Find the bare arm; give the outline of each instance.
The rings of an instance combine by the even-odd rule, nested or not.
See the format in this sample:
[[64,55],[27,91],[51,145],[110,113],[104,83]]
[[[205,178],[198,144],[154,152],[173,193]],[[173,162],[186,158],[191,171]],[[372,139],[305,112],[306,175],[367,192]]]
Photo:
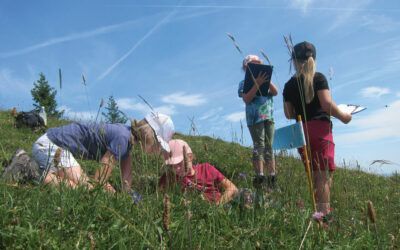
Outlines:
[[237,188],[229,179],[225,178],[221,181],[220,185],[223,190],[224,188],[224,191],[217,205],[224,204],[232,200],[237,193],[238,193],[238,189]]
[[335,102],[332,100],[331,95],[329,90],[325,89],[326,90],[321,90],[317,91],[318,99],[319,97],[320,104],[323,110],[330,115],[340,120],[344,123],[346,124],[350,122],[352,118],[351,114],[343,113],[345,112],[340,111]]
[[123,160],[121,162],[121,167],[120,165],[121,171],[121,176],[123,183],[123,188],[126,192],[130,191],[132,183],[132,157],[130,152],[127,157]]
[[111,152],[107,151],[101,159],[100,161],[102,165],[100,169],[96,170],[95,174],[94,179],[102,185],[104,185],[105,189],[111,192],[115,192],[114,188],[107,182],[109,178],[110,177],[115,163],[115,159]]
[[250,103],[256,95],[257,91],[259,90],[260,86],[266,82],[267,77],[265,71],[262,75],[260,71],[260,74],[256,77],[258,78],[253,79],[255,83],[252,87],[249,92],[245,93],[242,94],[242,98],[245,103]]
[[111,174],[115,163],[115,159],[111,152],[109,151],[107,151],[101,159],[100,162],[102,166],[101,167],[101,168],[96,171],[95,176],[95,180],[99,182],[104,183],[108,180]]
[[278,89],[275,84],[271,81],[269,87],[269,94],[273,96],[276,96],[278,93]]
[[285,117],[288,119],[296,119],[295,111],[293,105],[289,102],[285,102],[284,100],[284,109]]

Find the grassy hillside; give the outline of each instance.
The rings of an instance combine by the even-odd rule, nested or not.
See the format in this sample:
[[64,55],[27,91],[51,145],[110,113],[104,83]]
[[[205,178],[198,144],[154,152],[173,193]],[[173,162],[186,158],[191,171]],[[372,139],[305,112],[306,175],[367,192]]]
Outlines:
[[[306,232],[312,214],[303,166],[296,158],[282,156],[277,158],[278,182],[281,192],[272,193],[263,206],[250,209],[241,209],[237,207],[222,207],[210,206],[194,194],[186,194],[184,198],[177,190],[171,193],[170,232],[165,232],[163,228],[163,195],[157,189],[157,180],[163,169],[161,160],[153,156],[147,156],[135,150],[134,188],[143,198],[138,204],[134,204],[130,196],[120,193],[113,195],[108,194],[99,189],[90,191],[83,189],[72,190],[65,187],[51,188],[45,186],[0,184],[0,248],[19,249],[41,248],[82,249],[106,249],[111,248],[126,249],[158,248],[180,249],[184,248],[207,249],[216,248],[255,249],[298,249]],[[305,238],[303,245],[305,249],[339,248],[348,249],[391,249],[400,248],[400,176],[386,178],[369,174],[354,170],[338,169],[335,173],[332,195],[332,205],[336,219],[328,230],[321,230],[313,223]],[[199,162],[209,161],[216,166],[240,187],[252,187],[251,150],[240,145],[206,137],[176,135],[186,140],[191,146]],[[22,147],[30,152],[32,143],[40,136],[28,129],[16,129],[12,127],[13,120],[7,111],[0,112],[0,162],[9,159],[17,148]],[[375,225],[368,219],[367,204],[369,200],[373,202],[377,214]],[[83,168],[91,174],[97,165],[93,162],[81,161]],[[118,171],[114,171],[111,181],[118,190],[120,186]],[[68,122],[49,120],[50,126],[56,126]]]

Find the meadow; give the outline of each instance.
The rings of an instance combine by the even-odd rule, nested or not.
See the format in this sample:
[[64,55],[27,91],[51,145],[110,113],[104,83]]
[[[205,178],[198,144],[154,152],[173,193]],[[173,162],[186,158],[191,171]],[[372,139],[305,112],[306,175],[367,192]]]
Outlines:
[[[303,165],[296,157],[282,153],[277,155],[278,183],[280,191],[271,193],[263,202],[246,209],[240,206],[219,206],[209,205],[194,193],[181,194],[177,188],[168,193],[170,199],[169,210],[166,218],[164,212],[163,194],[157,188],[158,178],[165,169],[160,158],[156,156],[146,155],[136,149],[134,153],[134,176],[133,189],[142,196],[133,200],[130,195],[119,192],[114,195],[104,192],[100,187],[89,191],[84,188],[70,189],[64,186],[53,188],[47,186],[31,184],[16,184],[0,182],[0,249],[229,249],[336,249],[400,249],[400,175],[385,177],[365,173],[356,169],[349,169],[343,166],[335,172],[331,203],[333,208],[334,220],[328,229],[323,229],[311,220],[312,209]],[[204,136],[192,136],[177,134],[175,138],[184,138],[192,148],[198,162],[209,162],[217,167],[240,188],[252,188],[251,149],[237,143]],[[0,162],[5,162],[10,159],[17,148],[23,148],[30,153],[32,144],[41,134],[27,129],[16,129],[9,111],[0,111]],[[111,182],[119,191],[121,186],[118,168],[113,173]],[[93,174],[97,163],[80,161],[84,169]],[[70,121],[49,119],[49,127],[58,126]],[[376,216],[369,214],[367,204],[371,200]]]

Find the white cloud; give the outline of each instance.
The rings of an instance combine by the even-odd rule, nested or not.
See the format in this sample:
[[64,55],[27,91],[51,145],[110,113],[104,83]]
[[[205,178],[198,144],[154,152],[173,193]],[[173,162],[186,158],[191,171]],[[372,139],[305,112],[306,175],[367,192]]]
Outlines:
[[168,22],[171,17],[175,14],[176,10],[174,9],[167,15],[157,23],[140,39],[121,57],[108,68],[96,79],[101,80],[103,79],[108,75],[122,62],[131,54],[135,51],[137,47],[138,47],[160,27],[165,23]]
[[[372,1],[370,0],[340,0],[336,1],[323,1],[328,4],[327,9],[335,10],[336,8],[334,19],[333,17],[333,22],[329,28],[328,27],[328,31],[331,31],[345,24],[349,23],[349,20],[359,13],[364,8]],[[338,9],[337,6],[342,6]],[[333,8],[328,8],[331,7]]]
[[225,120],[232,122],[239,122],[240,120],[244,120],[245,118],[245,113],[244,111],[240,111],[240,112],[231,113],[231,114],[224,116]]
[[206,120],[213,117],[218,116],[218,115],[223,109],[223,107],[217,107],[219,108],[215,108],[208,111],[202,115],[199,119],[200,120]]
[[307,12],[308,8],[314,0],[293,0],[291,1],[290,2],[292,7],[296,8],[300,8],[304,13]]
[[147,16],[149,17],[119,23],[117,24],[105,26],[81,32],[69,34],[64,36],[57,37],[51,38],[47,40],[40,43],[29,46],[21,49],[5,52],[0,52],[0,58],[5,58],[24,54],[54,45],[66,42],[84,39],[116,31],[124,27],[130,26],[134,24],[138,24],[139,25],[144,22],[147,22],[147,18],[151,18],[154,16]]
[[362,17],[362,26],[369,28],[369,29],[379,33],[383,33],[395,30],[397,30],[400,24],[400,23],[395,21],[391,18],[387,16],[383,15],[366,15]]
[[393,139],[397,138],[400,139],[400,116],[397,115],[400,108],[400,100],[399,100],[387,105],[387,107],[377,110],[369,115],[359,118],[355,115],[352,120],[347,126],[354,129],[353,131],[340,134],[336,136],[336,140],[342,144],[346,144],[355,145],[368,142],[373,142],[378,140],[387,139]]
[[[66,117],[69,119],[76,121],[94,121],[96,117],[96,115],[94,112],[86,111],[74,111],[70,108],[67,106],[63,105],[58,108],[59,111],[64,111],[64,117]],[[101,118],[101,114],[98,115],[100,116],[97,118],[98,122]]]
[[6,68],[4,68],[0,70],[0,88],[1,94],[5,95],[6,94],[10,94],[14,95],[23,93],[25,95],[30,93],[31,88],[33,88],[33,81],[27,80],[25,80],[15,75],[13,71]]
[[364,97],[369,98],[378,98],[382,96],[383,95],[391,93],[389,92],[391,91],[387,88],[383,88],[374,86],[369,86],[371,87],[367,87],[361,90],[360,94]]
[[[116,101],[120,109],[123,110],[137,111],[143,113],[141,114],[146,114],[152,111],[150,107],[147,105],[141,102],[137,102],[136,100],[129,98],[118,98],[120,99],[116,99]],[[161,113],[169,115],[172,115],[176,113],[175,106],[171,105],[164,105],[157,107],[153,107],[154,110]]]
[[187,106],[198,106],[205,103],[206,99],[200,94],[193,94],[191,95],[184,92],[178,92],[162,97],[162,101],[166,103]]
[[398,97],[400,97],[400,92],[397,92],[396,95]]
[[130,110],[142,112],[148,112],[151,110],[146,104],[139,102],[137,102],[133,99],[129,98],[118,98],[120,99],[116,99],[117,104],[120,109],[123,110]]

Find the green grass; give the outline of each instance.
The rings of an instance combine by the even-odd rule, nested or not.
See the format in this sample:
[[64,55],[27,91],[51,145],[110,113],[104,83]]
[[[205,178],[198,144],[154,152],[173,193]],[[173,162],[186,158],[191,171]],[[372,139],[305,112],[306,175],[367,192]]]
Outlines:
[[[218,207],[207,204],[195,194],[188,193],[184,198],[177,190],[170,192],[171,204],[171,222],[169,235],[164,231],[162,226],[163,194],[157,190],[157,178],[163,172],[162,162],[158,157],[144,155],[139,151],[135,151],[134,174],[134,189],[142,194],[143,200],[136,206],[128,195],[121,193],[110,195],[99,189],[89,191],[82,188],[72,190],[65,187],[51,188],[45,186],[0,184],[0,249],[42,249],[88,249],[92,248],[105,249],[157,249],[161,248],[176,249],[188,248],[203,249],[223,248],[246,249],[298,249],[303,238],[310,220],[311,208],[304,169],[300,161],[293,157],[277,156],[277,166],[279,171],[278,182],[282,193],[274,193],[263,206],[245,210],[235,207]],[[368,174],[357,170],[339,169],[335,172],[332,194],[332,203],[336,220],[328,230],[322,230],[313,224],[306,237],[303,245],[305,249],[392,249],[400,248],[400,176],[384,177]],[[239,187],[251,187],[252,173],[250,148],[243,147],[236,143],[230,143],[208,137],[176,135],[188,141],[196,155],[196,161],[203,162],[208,161],[216,166]],[[0,113],[0,162],[9,159],[17,148],[22,147],[30,152],[32,143],[42,134],[33,133],[30,129],[16,129],[12,127],[13,120],[6,111]],[[373,225],[367,218],[367,200],[373,201],[377,215],[377,222]],[[81,161],[83,168],[90,173],[94,173],[97,164],[87,161]],[[119,173],[117,169],[111,179],[113,185],[120,189]],[[57,126],[68,122],[49,119],[49,127]],[[304,209],[299,208],[296,203],[301,200],[306,204]],[[239,173],[248,173],[244,179]],[[192,214],[190,219],[188,213]]]

